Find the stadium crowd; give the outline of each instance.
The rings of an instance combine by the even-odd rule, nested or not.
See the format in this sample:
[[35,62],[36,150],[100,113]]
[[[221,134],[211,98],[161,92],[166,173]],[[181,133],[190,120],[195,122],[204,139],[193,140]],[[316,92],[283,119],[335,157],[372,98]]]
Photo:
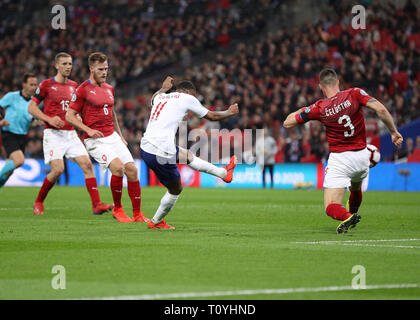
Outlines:
[[[318,122],[308,124],[301,128],[287,131],[280,125],[288,113],[323,98],[317,86],[317,72],[327,66],[333,66],[341,77],[342,88],[360,87],[384,103],[400,126],[420,117],[420,29],[420,10],[408,1],[405,7],[397,8],[390,2],[377,1],[368,6],[367,30],[353,29],[351,25],[351,7],[332,2],[318,20],[306,23],[298,28],[280,28],[274,33],[264,33],[267,9],[276,5],[276,1],[248,1],[250,5],[260,4],[264,10],[254,12],[247,7],[238,12],[233,1],[191,1],[187,7],[185,1],[156,1],[156,6],[145,0],[142,6],[135,5],[138,1],[128,1],[133,6],[126,10],[122,19],[115,18],[112,13],[127,1],[107,1],[109,8],[99,15],[98,9],[80,6],[84,1],[76,1],[69,15],[74,26],[71,30],[53,32],[45,25],[11,30],[12,22],[3,19],[0,31],[0,46],[5,48],[0,54],[0,71],[1,95],[9,90],[16,89],[19,83],[19,74],[28,69],[42,75],[50,75],[53,71],[50,64],[53,54],[64,49],[74,56],[74,70],[71,78],[79,82],[87,78],[86,57],[93,49],[108,53],[111,65],[111,84],[117,85],[147,76],[153,71],[175,63],[185,67],[185,71],[175,76],[191,80],[197,86],[201,102],[212,109],[219,110],[234,102],[240,105],[240,115],[215,125],[192,117],[188,120],[190,128],[260,129],[267,128],[278,144],[277,162],[314,162],[325,160],[328,154],[325,131]],[[151,81],[145,91],[136,98],[118,97],[115,106],[125,135],[135,157],[139,156],[139,142],[148,120],[150,96],[161,86],[159,82]],[[28,156],[42,157],[42,130],[35,128],[30,133]],[[231,54],[217,53],[214,58],[199,65],[191,65],[191,57],[221,47],[231,48]],[[369,118],[377,118],[366,111],[368,136],[376,136],[384,131],[377,120],[370,122]],[[245,37],[255,33],[265,34],[257,42],[249,43]],[[163,16],[160,12],[168,12],[169,16]],[[232,38],[239,40],[233,44]]]
[[[241,107],[241,116],[219,124],[223,128],[257,128],[268,127],[278,143],[279,151],[276,157],[277,162],[314,162],[326,159],[328,152],[325,133],[319,123],[314,123],[301,130],[285,131],[281,124],[287,114],[301,107],[309,105],[323,96],[317,86],[317,72],[327,66],[333,66],[341,76],[341,88],[360,87],[384,103],[400,126],[420,117],[420,50],[420,9],[410,6],[409,0],[405,8],[397,9],[390,2],[385,4],[379,3],[369,6],[367,30],[356,30],[351,27],[350,17],[351,7],[331,5],[317,23],[307,23],[299,29],[282,29],[253,45],[243,42],[238,45],[234,54],[229,56],[217,55],[214,61],[186,69],[185,77],[197,85],[204,104],[216,109],[237,101]],[[375,120],[366,122],[368,136],[378,135],[384,130],[373,113],[366,111],[366,116]],[[153,92],[159,86],[152,82],[149,91]]]

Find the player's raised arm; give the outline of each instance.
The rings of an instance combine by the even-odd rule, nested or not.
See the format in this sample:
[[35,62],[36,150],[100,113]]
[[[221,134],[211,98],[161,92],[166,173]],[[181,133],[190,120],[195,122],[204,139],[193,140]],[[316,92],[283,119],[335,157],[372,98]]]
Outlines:
[[385,106],[380,102],[374,98],[372,98],[366,103],[366,107],[370,108],[370,109],[375,111],[378,116],[388,129],[391,135],[392,139],[392,141],[396,147],[401,145],[403,141],[403,137],[402,136],[398,131],[394,123],[393,119],[391,115]]
[[168,92],[173,86],[173,78],[169,76],[167,76],[162,85],[161,89],[160,89],[154,93],[151,99],[151,106],[153,105],[153,101],[155,97],[159,94]]
[[228,109],[224,111],[208,111],[208,113],[203,117],[206,119],[212,121],[217,121],[222,120],[227,118],[238,114],[239,112],[238,104],[232,104],[234,105],[230,105]]
[[298,120],[297,120],[300,115],[300,113],[306,108],[302,108],[290,114],[289,114],[283,124],[284,127],[288,129],[288,128],[292,128],[298,125],[298,124],[302,124],[304,122],[298,122]]

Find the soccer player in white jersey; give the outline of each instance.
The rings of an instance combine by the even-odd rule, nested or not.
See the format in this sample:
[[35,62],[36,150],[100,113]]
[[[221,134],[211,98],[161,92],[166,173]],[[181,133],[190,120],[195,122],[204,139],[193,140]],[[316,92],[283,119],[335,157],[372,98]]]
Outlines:
[[175,137],[179,124],[190,111],[200,117],[213,121],[218,121],[239,114],[238,104],[233,104],[225,111],[211,111],[204,107],[196,97],[196,88],[190,81],[181,81],[171,93],[166,93],[174,86],[172,77],[167,77],[163,83],[162,88],[153,95],[151,102],[152,109],[147,129],[141,141],[141,156],[149,168],[153,170],[159,180],[168,190],[161,200],[160,204],[153,218],[148,222],[149,228],[158,229],[176,229],[168,224],[162,219],[168,214],[175,204],[182,190],[182,184],[176,162],[186,163],[190,168],[217,176],[229,184],[232,180],[233,171],[237,162],[236,156],[232,156],[229,164],[224,167],[218,167],[193,155],[192,152],[175,145]]

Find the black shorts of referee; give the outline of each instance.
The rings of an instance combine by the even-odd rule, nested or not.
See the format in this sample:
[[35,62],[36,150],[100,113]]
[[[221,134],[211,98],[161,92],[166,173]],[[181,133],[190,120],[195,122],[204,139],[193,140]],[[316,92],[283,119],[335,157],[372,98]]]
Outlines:
[[24,153],[25,152],[25,148],[28,140],[26,135],[16,134],[12,133],[8,131],[1,131],[2,138],[2,142],[6,152],[8,159],[10,155],[10,154],[14,152],[15,151],[20,150]]

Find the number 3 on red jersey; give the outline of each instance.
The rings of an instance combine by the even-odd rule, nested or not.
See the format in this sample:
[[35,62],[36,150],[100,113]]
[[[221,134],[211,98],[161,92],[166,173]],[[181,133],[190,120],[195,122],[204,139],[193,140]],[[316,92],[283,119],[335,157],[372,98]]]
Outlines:
[[338,123],[341,124],[345,121],[344,126],[344,127],[348,127],[350,130],[350,132],[346,131],[344,132],[344,136],[347,137],[351,137],[354,135],[355,129],[352,123],[351,122],[351,118],[347,115],[343,115],[338,119]]

